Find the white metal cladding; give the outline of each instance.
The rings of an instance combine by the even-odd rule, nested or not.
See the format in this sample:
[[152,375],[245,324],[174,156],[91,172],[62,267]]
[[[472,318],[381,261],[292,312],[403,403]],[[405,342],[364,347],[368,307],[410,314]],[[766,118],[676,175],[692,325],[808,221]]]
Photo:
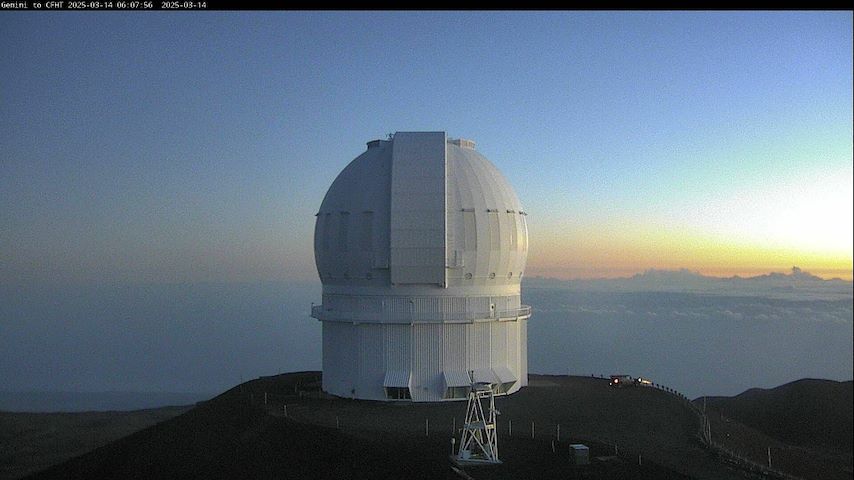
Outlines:
[[520,350],[519,361],[520,368],[519,372],[520,378],[520,386],[527,386],[528,382],[527,339],[527,320],[518,321],[519,340],[518,345]]
[[[384,387],[408,387],[413,401],[432,401],[455,400],[445,397],[448,386],[468,386],[468,372],[473,372],[474,380],[501,383],[515,382],[507,393],[518,391],[528,375],[518,356],[508,355],[506,360],[497,360],[503,357],[495,352],[507,349],[507,342],[525,321],[517,321],[462,324],[355,324],[339,322],[323,322],[324,371],[323,384],[325,391],[339,396],[381,400],[387,399]],[[475,355],[466,355],[470,345],[464,340],[479,339],[479,343],[472,348]]]
[[411,383],[411,372],[404,370],[388,370],[382,383],[383,387],[397,387],[401,388],[410,387]]
[[324,285],[369,285],[391,287],[391,275],[397,276],[395,284],[409,283],[454,286],[518,286],[524,270],[527,253],[527,228],[524,210],[511,186],[494,165],[476,151],[445,141],[445,132],[398,132],[391,141],[378,141],[350,163],[333,182],[318,211],[315,232],[315,260]]
[[446,169],[445,152],[446,138],[444,132],[398,132],[393,141],[390,209],[391,213],[391,256],[390,263],[392,284],[428,284],[445,285],[445,189]]
[[497,365],[492,369],[500,383],[508,383],[517,381],[518,379],[514,373],[505,365]]
[[468,342],[467,349],[467,362],[469,366],[469,370],[476,369],[487,368],[490,364],[490,354],[491,344],[490,323],[476,323],[469,326],[469,334],[467,337]]
[[473,378],[475,382],[500,383],[493,369],[489,368],[479,368],[473,370]]
[[412,401],[443,401],[449,381],[458,383],[470,371],[478,371],[478,379],[499,382],[513,375],[517,380],[507,393],[512,393],[527,384],[527,321],[531,309],[521,304],[520,283],[524,271],[528,245],[525,213],[511,186],[495,166],[474,150],[473,141],[447,140],[444,132],[398,132],[388,140],[369,141],[369,148],[345,167],[330,187],[317,214],[314,243],[317,268],[323,284],[322,304],[313,306],[311,315],[323,322],[323,389],[338,396],[386,400],[385,386],[409,387]]
[[443,339],[442,330],[443,324],[417,324],[412,326],[413,339],[411,356],[413,373],[411,391],[412,396],[422,401],[438,401],[443,399],[445,391],[442,382],[442,353]]
[[410,371],[411,367],[410,356],[411,348],[411,326],[407,325],[387,325],[383,327],[383,350],[386,368],[388,370],[396,369],[402,371]]
[[444,375],[445,385],[446,388],[457,387],[469,387],[471,384],[471,380],[468,372],[458,371],[453,371],[445,370],[443,374]]
[[442,329],[443,335],[443,368],[445,372],[449,372],[458,371],[467,372],[468,367],[467,356],[467,341],[469,334],[470,324],[444,324]]
[[434,296],[393,296],[324,294],[321,316],[321,320],[384,323],[445,322],[469,322],[478,320],[503,319],[528,315],[520,309],[520,295],[502,296],[470,296],[466,297]]
[[[388,270],[374,269],[375,264],[388,263],[389,249],[389,207],[391,172],[391,142],[382,142],[379,147],[369,149],[349,164],[337,177],[327,192],[317,216],[314,241],[315,257],[318,272],[324,285],[340,283],[366,282],[369,272],[374,282],[388,281]],[[346,217],[347,229],[346,241],[342,241],[342,217]]]
[[448,144],[448,190],[447,199],[448,230],[447,237],[449,257],[461,254],[463,267],[448,269],[448,284],[518,284],[523,273],[527,255],[527,230],[524,210],[509,184],[495,166],[476,151]]
[[490,322],[488,324],[490,328],[490,347],[490,365],[507,365],[507,340],[509,328],[498,322]]
[[519,321],[517,322],[507,322],[507,336],[506,340],[507,356],[507,364],[516,374],[518,379],[521,372],[520,357],[519,331],[520,325],[525,321]]
[[355,327],[351,324],[328,322],[323,322],[323,368],[324,374],[322,380],[324,390],[337,393],[342,396],[352,396],[352,390],[357,377],[357,372],[356,368],[358,356],[357,346],[354,338],[357,334]]
[[383,398],[385,393],[383,389],[386,372],[383,350],[384,336],[382,330],[384,326],[376,324],[362,324],[357,326],[358,336],[358,344],[355,348],[358,352],[358,379],[355,389],[354,396],[364,398]]

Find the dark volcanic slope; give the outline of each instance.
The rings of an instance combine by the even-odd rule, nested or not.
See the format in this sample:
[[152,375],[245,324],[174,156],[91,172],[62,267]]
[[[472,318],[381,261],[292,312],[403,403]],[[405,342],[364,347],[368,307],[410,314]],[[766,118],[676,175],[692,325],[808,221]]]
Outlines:
[[[854,418],[854,406],[852,402],[852,381],[838,382],[829,380],[803,379],[771,389],[750,389],[734,397],[707,397],[707,407],[789,444],[812,448],[820,447],[842,453],[851,453]],[[702,398],[695,402],[701,404]]]
[[129,411],[38,413],[0,412],[0,479],[20,478],[26,474],[42,470],[50,466],[82,454],[138,431],[188,411],[192,407],[163,407],[163,408]]
[[[181,415],[40,473],[33,478],[390,478],[457,478],[448,465],[452,425],[461,426],[465,407],[463,403],[413,404],[358,401],[324,397],[315,391],[319,374],[313,371],[256,379],[233,389]],[[610,389],[606,380],[580,377],[530,376],[530,386],[513,396],[496,401],[501,413],[499,429],[501,456],[504,462],[501,466],[466,470],[473,478],[592,478],[685,479],[686,474],[696,478],[740,478],[719,465],[696,443],[697,417],[686,402],[671,394],[650,388]],[[617,442],[622,458],[613,463],[598,462],[581,473],[569,463],[568,444],[579,440],[589,445],[593,456],[612,456]],[[561,425],[561,439],[557,439],[557,424]]]
[[[101,478],[106,479],[139,478],[342,478],[346,476],[344,468],[353,462],[352,448],[344,437],[331,429],[300,424],[269,416],[264,410],[250,405],[248,395],[243,395],[240,386],[182,415],[122,439],[104,447],[38,474],[34,478]],[[324,456],[343,455],[343,460],[334,462],[323,461]]]

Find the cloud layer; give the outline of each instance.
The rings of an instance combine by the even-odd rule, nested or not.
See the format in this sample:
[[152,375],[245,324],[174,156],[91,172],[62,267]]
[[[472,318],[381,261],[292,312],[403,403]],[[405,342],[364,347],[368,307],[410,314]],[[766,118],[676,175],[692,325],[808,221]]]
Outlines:
[[752,387],[771,387],[805,377],[847,380],[852,379],[852,314],[851,283],[816,280],[805,275],[770,275],[752,279],[711,279],[684,272],[651,272],[628,279],[573,282],[538,280],[528,281],[523,289],[524,302],[535,307],[529,328],[529,363],[531,371],[586,374],[624,373],[647,376],[694,396],[706,394],[731,395]]
[[[770,275],[755,279],[708,279],[689,272],[649,272],[629,279],[574,282],[528,279],[523,286],[523,301],[535,309],[529,324],[529,366],[532,373],[612,374],[623,373],[649,377],[691,396],[736,394],[750,387],[771,387],[804,377],[852,379],[852,283],[815,280],[806,275]],[[308,316],[311,302],[320,300],[320,285],[272,282],[234,284],[117,285],[104,287],[0,287],[0,388],[7,391],[38,390],[91,391],[218,392],[258,375],[321,368],[321,324]]]

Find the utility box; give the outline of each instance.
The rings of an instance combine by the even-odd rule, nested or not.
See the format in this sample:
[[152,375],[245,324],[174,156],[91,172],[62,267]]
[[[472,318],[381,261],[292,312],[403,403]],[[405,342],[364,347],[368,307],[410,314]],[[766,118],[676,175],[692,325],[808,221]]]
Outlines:
[[586,445],[580,444],[569,444],[571,458],[572,462],[576,465],[589,465],[589,449]]

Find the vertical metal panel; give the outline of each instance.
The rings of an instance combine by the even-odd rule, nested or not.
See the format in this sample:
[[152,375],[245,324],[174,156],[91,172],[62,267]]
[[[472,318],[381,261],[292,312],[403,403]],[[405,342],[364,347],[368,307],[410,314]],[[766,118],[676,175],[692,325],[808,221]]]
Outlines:
[[336,330],[335,325],[329,322],[322,322],[322,360],[323,374],[322,378],[323,390],[332,393],[336,393],[339,389],[338,381],[339,383],[340,373],[338,368],[339,362],[338,356]]
[[[455,270],[446,273],[450,276],[460,277],[462,273],[459,268],[463,265],[463,252],[465,249],[465,241],[463,220],[463,216],[460,208],[455,206],[459,205],[459,190],[458,185],[454,182],[449,181],[446,176],[446,203],[445,201],[446,216],[445,220],[446,224],[445,232],[446,236],[446,266],[455,268]],[[447,158],[447,151],[446,153],[446,174],[450,173],[448,169]]]
[[464,249],[474,251],[477,247],[477,234],[475,213],[472,209],[468,209],[462,213],[463,218],[464,240]]
[[468,312],[476,312],[481,313],[489,311],[489,297],[478,296],[480,297],[471,297],[467,298]]
[[355,366],[358,359],[356,354],[354,341],[359,338],[351,323],[323,322],[323,387],[327,392],[341,396],[351,397],[357,372]]
[[412,371],[412,399],[418,401],[434,401],[442,399],[443,382],[441,364],[443,355],[442,348],[443,341],[442,324],[417,324],[412,326],[413,338]]
[[391,217],[391,280],[393,284],[445,284],[446,238],[445,211],[446,193],[446,140],[444,132],[397,132],[392,142]]
[[468,325],[469,331],[467,347],[469,369],[488,368],[490,363],[490,332],[488,323],[474,323]]
[[509,212],[503,212],[501,216],[506,216],[507,220],[510,237],[509,240],[509,246],[511,251],[516,252],[517,250],[519,233],[517,225],[518,223],[516,218],[517,214],[513,211]]
[[367,211],[361,213],[361,219],[359,223],[360,237],[360,248],[364,251],[373,251],[373,211]]
[[520,238],[521,263],[519,268],[521,272],[525,267],[525,264],[527,256],[528,244],[528,232],[526,216],[524,215],[519,215],[521,233]]
[[[488,272],[490,255],[488,222],[486,208],[494,208],[487,205],[481,182],[486,181],[480,173],[477,158],[460,149],[454,149],[454,174],[451,180],[459,182],[461,192],[465,191],[465,195],[461,195],[463,203],[460,208],[471,211],[471,216],[467,219],[466,230],[467,241],[464,258],[467,265],[465,271],[473,275],[472,285],[484,284],[483,279],[487,278]],[[467,242],[470,237],[473,243]]]
[[435,297],[418,297],[414,304],[415,320],[425,320],[429,319],[430,314],[434,309]]
[[443,314],[445,319],[460,319],[465,318],[466,310],[466,297],[445,297],[444,302]]
[[[472,149],[465,149],[449,144],[447,157],[448,171],[448,189],[454,193],[448,196],[448,219],[458,218],[458,212],[462,212],[463,220],[449,222],[449,228],[462,228],[462,233],[454,232],[448,234],[448,238],[465,237],[463,256],[465,267],[454,277],[450,277],[464,285],[518,285],[519,272],[523,271],[527,249],[527,231],[523,227],[522,206],[509,184],[493,164]],[[466,273],[472,273],[472,278],[465,278]],[[471,236],[476,232],[476,239]],[[495,278],[489,277],[494,272]]]
[[493,297],[493,302],[496,306],[496,312],[504,312],[508,310],[508,296],[501,296],[499,297]]
[[[475,211],[479,204],[476,200],[476,191],[471,187],[476,179],[472,174],[470,166],[463,155],[459,155],[459,148],[448,146],[448,188],[454,190],[456,194],[454,197],[448,197],[459,203],[448,205],[449,210],[462,212],[463,219],[461,223],[463,230],[460,236],[464,238],[463,259],[463,284],[470,285],[477,283],[474,279],[478,277],[477,267],[478,263],[477,234],[477,225]],[[465,278],[470,274],[471,278]]]
[[352,391],[355,386],[355,380],[357,377],[357,370],[358,352],[356,342],[358,338],[355,325],[349,323],[339,323],[337,333],[339,349],[339,356],[341,377],[340,382],[342,395],[347,396],[353,395]]
[[349,249],[349,219],[350,215],[349,212],[339,212],[339,224],[338,233],[339,243],[338,247],[339,251],[343,252],[347,252]]
[[322,239],[322,249],[327,252],[330,248],[330,238],[332,238],[333,234],[331,215],[328,211],[327,213],[323,214]]
[[414,301],[412,301],[407,297],[392,297],[386,300],[389,306],[389,314],[392,320],[399,321],[412,320],[414,308]]
[[443,358],[442,367],[444,371],[460,371],[465,372],[469,370],[467,360],[467,348],[468,324],[443,324]]
[[520,356],[519,333],[519,321],[515,322],[506,322],[507,328],[506,348],[507,354],[507,365],[518,379],[520,375],[520,369],[519,360]]
[[490,360],[490,365],[507,365],[507,336],[508,322],[490,322],[490,349],[491,353]]
[[523,269],[524,269],[527,255],[527,232],[524,228],[523,219],[524,221],[525,216],[518,212],[511,214],[514,220],[514,229],[517,239],[517,243],[514,249],[515,254],[515,260],[513,263],[514,278],[518,278]]
[[497,275],[501,276],[501,283],[505,282],[509,279],[508,274],[511,270],[511,264],[517,255],[515,251],[510,247],[511,235],[511,230],[510,219],[505,209],[500,204],[498,212],[494,214],[498,219],[500,250],[498,257]]
[[335,383],[334,377],[337,364],[337,360],[334,354],[334,342],[332,336],[332,326],[330,322],[322,322],[322,387],[324,391],[331,392],[330,390]]
[[356,297],[358,301],[358,315],[365,318],[369,318],[372,320],[379,320],[379,316],[382,312],[381,307],[381,299],[373,296],[367,297],[364,296],[360,297]]
[[358,350],[359,354],[358,363],[358,381],[356,385],[356,396],[360,398],[378,399],[384,399],[385,395],[382,386],[385,373],[385,355],[383,350],[384,344],[382,325],[376,324],[361,324],[357,326],[358,332]]
[[499,221],[499,215],[497,211],[494,211],[489,213],[486,217],[488,224],[489,235],[490,265],[490,272],[493,273],[498,271],[498,257],[501,253],[501,231]]
[[384,342],[385,360],[386,370],[406,371],[410,371],[411,367],[410,359],[411,351],[411,326],[403,324],[388,324],[382,326]]
[[521,385],[526,386],[528,385],[527,338],[527,320],[520,320],[519,322],[520,339],[519,343],[520,347],[520,373],[519,371]]

